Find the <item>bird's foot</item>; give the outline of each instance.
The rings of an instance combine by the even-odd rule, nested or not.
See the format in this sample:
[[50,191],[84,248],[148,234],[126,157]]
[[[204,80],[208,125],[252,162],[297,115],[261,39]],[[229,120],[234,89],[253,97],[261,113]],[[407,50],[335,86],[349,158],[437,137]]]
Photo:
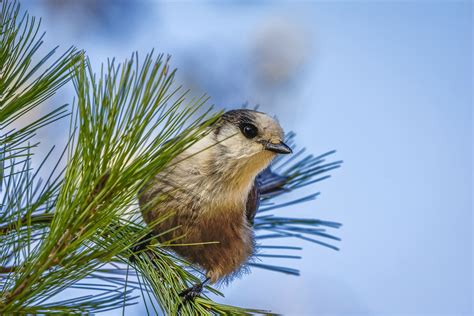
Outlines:
[[186,303],[190,301],[192,301],[202,293],[204,286],[210,279],[209,277],[202,282],[195,284],[192,286],[179,293],[179,296],[182,297],[182,301],[178,307],[178,313],[179,315],[182,306]]
[[137,257],[137,253],[141,252],[142,251],[150,244],[150,240],[153,238],[153,234],[151,232],[149,233],[138,241],[131,249],[132,250],[132,254],[129,258],[129,261],[133,263],[136,261]]
[[193,299],[201,294],[203,290],[204,282],[203,282],[196,284],[191,287],[186,289],[180,293],[179,292],[179,296],[183,298],[183,302],[185,302]]
[[183,302],[185,302],[193,299],[201,294],[203,290],[205,284],[211,280],[208,276],[205,280],[199,283],[195,284],[189,288],[186,289],[180,293],[179,292],[179,296],[183,298]]

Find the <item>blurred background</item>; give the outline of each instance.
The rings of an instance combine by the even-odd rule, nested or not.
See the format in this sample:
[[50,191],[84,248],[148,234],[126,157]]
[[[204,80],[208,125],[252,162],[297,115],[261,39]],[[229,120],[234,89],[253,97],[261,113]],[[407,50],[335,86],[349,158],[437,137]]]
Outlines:
[[[338,149],[335,159],[344,159],[343,168],[334,172],[332,178],[297,194],[321,191],[322,195],[315,201],[279,210],[279,214],[314,217],[341,222],[345,225],[336,234],[342,238],[339,252],[295,240],[292,244],[304,247],[302,260],[282,263],[301,269],[300,278],[257,269],[223,289],[226,296],[218,301],[241,306],[262,308],[288,315],[473,315],[472,112],[473,4],[466,1],[370,1],[366,2],[268,1],[181,2],[97,0],[68,1],[64,0],[23,1],[23,8],[37,16],[42,16],[47,45],[74,46],[85,50],[96,67],[112,56],[120,61],[138,51],[142,57],[151,50],[172,55],[172,65],[178,68],[177,81],[196,95],[207,93],[217,108],[234,108],[246,103],[278,117],[283,128],[297,132],[297,143],[307,147],[309,152],[319,154],[332,149]],[[64,142],[68,129],[64,125],[64,134],[60,133],[61,128],[43,132],[42,136],[45,143]],[[145,314],[144,306],[127,307],[126,315]],[[72,103],[72,93],[56,97],[62,102]]]

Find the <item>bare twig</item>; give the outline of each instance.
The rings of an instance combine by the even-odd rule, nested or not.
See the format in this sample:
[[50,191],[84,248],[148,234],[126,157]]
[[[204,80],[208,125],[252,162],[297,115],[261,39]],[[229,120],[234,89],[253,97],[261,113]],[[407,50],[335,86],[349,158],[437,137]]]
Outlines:
[[35,214],[30,216],[26,216],[22,217],[19,221],[17,220],[10,222],[0,226],[0,236],[5,235],[13,231],[15,231],[19,228],[28,225],[28,224],[33,225],[47,225],[51,223],[53,217],[53,213],[44,213],[42,214]]
[[17,270],[17,267],[15,266],[0,266],[0,274],[7,274],[13,272]]

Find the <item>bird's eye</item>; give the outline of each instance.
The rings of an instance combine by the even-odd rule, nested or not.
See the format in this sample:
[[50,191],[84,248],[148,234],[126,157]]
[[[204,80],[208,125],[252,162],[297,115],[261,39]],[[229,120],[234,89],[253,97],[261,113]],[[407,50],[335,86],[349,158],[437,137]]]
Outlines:
[[250,124],[246,123],[248,124],[244,124],[241,126],[241,130],[244,136],[250,139],[256,137],[258,133],[258,130],[254,125]]

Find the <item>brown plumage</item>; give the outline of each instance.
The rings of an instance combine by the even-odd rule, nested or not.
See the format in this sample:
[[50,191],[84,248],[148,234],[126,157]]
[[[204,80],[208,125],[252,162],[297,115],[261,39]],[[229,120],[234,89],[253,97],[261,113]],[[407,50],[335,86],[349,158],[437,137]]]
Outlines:
[[277,121],[263,113],[245,109],[226,112],[211,128],[209,133],[174,159],[165,170],[156,175],[141,194],[139,200],[145,222],[152,226],[154,220],[166,214],[173,213],[166,220],[153,226],[153,231],[161,241],[173,240],[175,244],[216,243],[208,244],[171,247],[177,254],[204,269],[211,282],[216,282],[239,271],[254,253],[255,244],[252,224],[258,205],[258,188],[255,181],[257,175],[266,168],[278,153],[291,153],[291,149],[283,143],[283,131]]

